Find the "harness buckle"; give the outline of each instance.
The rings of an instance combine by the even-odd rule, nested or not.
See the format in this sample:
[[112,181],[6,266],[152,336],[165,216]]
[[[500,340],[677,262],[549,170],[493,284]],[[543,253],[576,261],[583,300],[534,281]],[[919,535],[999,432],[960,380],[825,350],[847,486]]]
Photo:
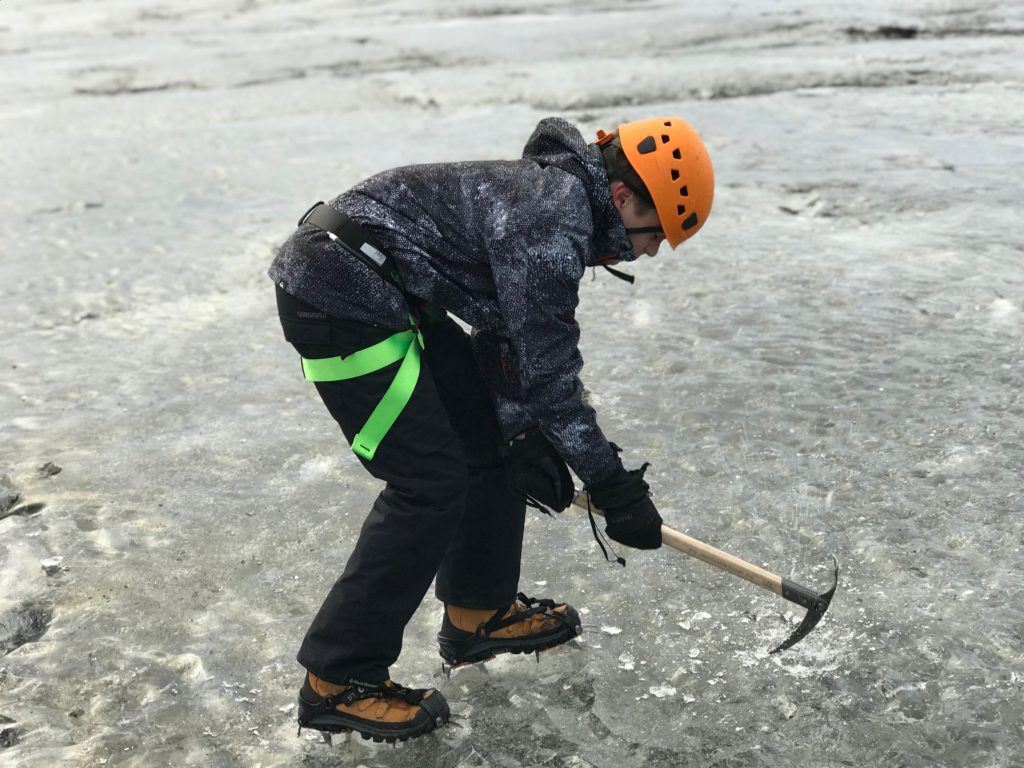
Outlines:
[[318,201],[311,206],[302,216],[299,220],[297,226],[301,226],[305,223],[312,212],[319,206],[324,204],[324,201]]

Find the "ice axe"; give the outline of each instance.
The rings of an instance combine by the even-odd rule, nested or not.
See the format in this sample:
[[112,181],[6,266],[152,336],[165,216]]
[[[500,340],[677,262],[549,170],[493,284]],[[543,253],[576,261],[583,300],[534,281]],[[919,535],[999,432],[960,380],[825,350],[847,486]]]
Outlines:
[[[773,654],[787,649],[799,642],[813,630],[828,609],[838,585],[839,567],[836,558],[832,556],[834,567],[834,583],[830,589],[821,594],[745,561],[663,524],[661,530],[663,543],[685,554],[696,558],[776,594],[807,609],[806,615],[795,631],[782,643],[772,650]],[[586,490],[576,492],[573,504],[603,517],[603,513],[591,505]]]

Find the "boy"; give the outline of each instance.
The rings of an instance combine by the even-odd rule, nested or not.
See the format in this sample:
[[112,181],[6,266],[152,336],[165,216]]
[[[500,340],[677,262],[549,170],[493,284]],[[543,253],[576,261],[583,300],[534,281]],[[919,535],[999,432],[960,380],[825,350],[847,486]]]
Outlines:
[[[310,208],[271,265],[283,332],[302,357],[303,369],[368,472],[387,483],[371,509],[347,564],[315,617],[297,656],[307,673],[299,697],[299,725],[329,732],[356,730],[365,738],[394,741],[423,735],[449,719],[449,707],[437,689],[408,689],[389,680],[388,669],[400,654],[403,630],[436,576],[435,595],[446,605],[439,637],[441,656],[452,666],[486,660],[501,652],[532,653],[567,642],[581,632],[578,613],[567,603],[517,594],[526,503],[559,511],[570,505],[574,491],[567,465],[579,476],[606,517],[606,534],[622,544],[647,550],[661,546],[660,519],[640,470],[626,471],[583,398],[575,309],[584,268],[655,254],[664,239],[674,248],[701,228],[712,206],[713,174],[708,152],[692,127],[677,117],[626,123],[591,145],[564,119],[541,120],[518,161],[464,162],[403,167],[378,174],[329,202]],[[471,337],[446,315],[448,311],[475,329]]]

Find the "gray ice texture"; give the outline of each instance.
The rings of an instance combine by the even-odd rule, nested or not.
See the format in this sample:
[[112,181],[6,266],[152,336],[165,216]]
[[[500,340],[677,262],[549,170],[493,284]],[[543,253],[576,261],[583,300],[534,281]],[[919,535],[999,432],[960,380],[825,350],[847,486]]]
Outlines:
[[[1024,575],[1021,470],[1024,460],[1024,217],[1024,8],[985,0],[700,3],[663,0],[382,1],[138,0],[3,2],[0,6],[0,683],[0,766],[59,766],[672,767],[1007,767],[1024,765]],[[584,379],[608,436],[624,447],[627,465],[652,462],[648,475],[666,523],[810,587],[826,588],[833,551],[844,567],[842,587],[820,628],[789,653],[766,655],[801,618],[794,605],[678,553],[625,551],[626,570],[604,563],[582,516],[528,517],[522,591],[571,601],[587,623],[581,646],[464,669],[443,680],[435,643],[441,607],[429,596],[410,624],[394,678],[407,685],[441,687],[459,722],[396,749],[354,739],[329,747],[295,729],[296,644],[344,561],[378,488],[347,449],[280,335],[265,267],[304,209],[387,167],[417,162],[515,157],[541,117],[565,116],[588,134],[634,118],[681,114],[703,132],[717,169],[715,213],[694,241],[632,265],[637,285],[588,274],[582,289]]]

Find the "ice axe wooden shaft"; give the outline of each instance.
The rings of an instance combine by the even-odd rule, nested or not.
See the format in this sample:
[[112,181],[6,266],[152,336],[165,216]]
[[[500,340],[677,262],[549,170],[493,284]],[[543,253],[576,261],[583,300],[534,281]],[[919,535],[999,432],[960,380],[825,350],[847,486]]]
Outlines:
[[[782,643],[770,652],[775,653],[793,646],[809,633],[818,623],[828,608],[838,585],[839,570],[838,563],[833,555],[834,571],[834,585],[827,591],[820,594],[714,547],[663,524],[661,530],[663,543],[681,552],[741,578],[803,607],[808,611],[798,628]],[[573,501],[574,505],[603,517],[603,513],[591,504],[586,491],[578,491]]]

